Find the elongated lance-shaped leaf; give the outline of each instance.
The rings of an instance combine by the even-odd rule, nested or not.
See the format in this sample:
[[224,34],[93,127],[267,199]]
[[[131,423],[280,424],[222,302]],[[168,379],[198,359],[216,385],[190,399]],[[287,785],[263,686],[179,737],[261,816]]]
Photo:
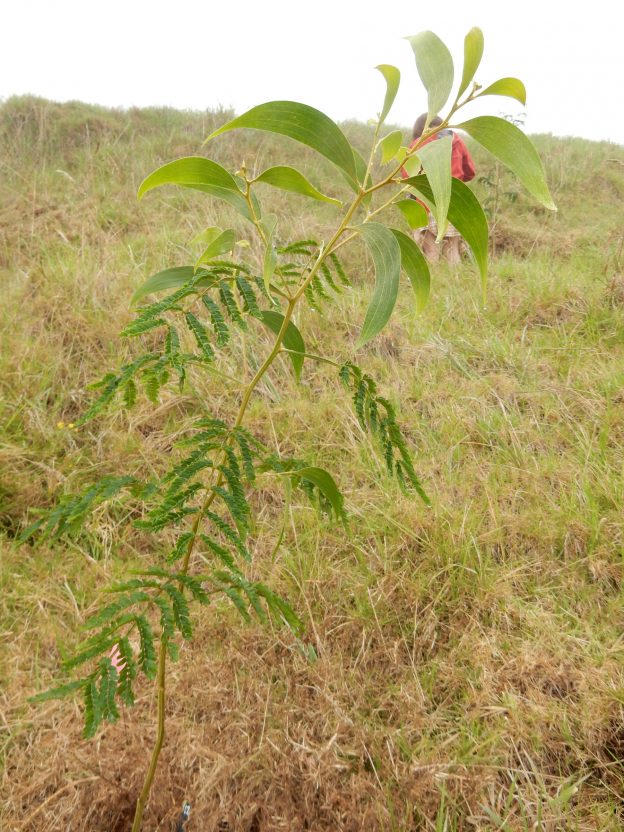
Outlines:
[[397,155],[402,145],[403,139],[403,135],[401,131],[397,130],[390,133],[384,137],[379,141],[378,146],[381,152],[381,158],[382,164],[386,164]]
[[401,212],[411,229],[421,228],[428,225],[428,214],[424,206],[414,199],[404,199],[393,203]]
[[454,72],[452,57],[448,49],[442,41],[431,31],[425,31],[408,38],[415,55],[417,70],[428,95],[428,113],[429,119],[437,115],[447,102],[453,84]]
[[146,177],[139,187],[137,196],[140,200],[149,190],[165,184],[174,184],[189,187],[200,185],[205,185],[223,188],[240,193],[238,185],[232,174],[216,162],[204,157],[184,157],[161,166]]
[[[357,150],[352,147],[352,151],[358,183],[364,182],[367,168],[367,164]],[[372,193],[368,193],[363,199],[361,203],[363,208],[367,208],[372,200]],[[364,184],[366,188],[370,188],[372,184],[372,177],[370,172]],[[344,176],[351,187],[354,187],[352,180],[345,173]],[[356,190],[359,190],[359,185],[357,185]]]
[[382,110],[379,119],[380,124],[384,122],[393,104],[397,94],[400,82],[400,72],[397,67],[390,65],[383,64],[375,67],[383,76],[386,82],[386,93]]
[[518,127],[502,118],[490,116],[479,116],[457,126],[461,129],[465,130],[469,135],[497,158],[516,175],[527,190],[548,209],[557,210],[547,185],[543,166],[539,156],[530,140]]
[[482,58],[484,47],[484,39],[482,31],[477,27],[473,27],[466,35],[464,41],[464,60],[462,77],[459,89],[457,95],[457,100],[464,93],[473,79],[480,64]]
[[231,229],[227,229],[221,233],[210,242],[198,258],[196,265],[197,266],[223,254],[232,250],[235,246],[237,237],[236,232]]
[[[404,159],[403,164],[403,170],[410,176],[416,175],[421,172],[421,165],[419,157],[413,154]],[[400,150],[401,156],[405,156],[411,149],[407,147],[402,147]]]
[[249,206],[234,177],[227,170],[217,163],[204,157],[186,157],[166,164],[154,171],[143,180],[138,191],[139,200],[149,191],[157,187],[167,184],[173,184],[202,191],[229,203],[246,219],[253,221]]
[[451,135],[444,135],[439,138],[431,141],[419,150],[418,154],[423,168],[433,192],[435,207],[433,212],[438,226],[437,242],[444,238],[448,225],[447,217],[451,194],[451,161],[452,139]]
[[[478,200],[468,186],[459,179],[453,178],[451,188],[451,199],[448,212],[448,219],[460,233],[470,248],[480,271],[482,286],[484,295],[487,281],[488,261],[488,222],[482,207]],[[425,174],[404,180],[404,183],[412,185],[430,205],[433,201],[433,192]]]
[[295,478],[300,478],[310,483],[321,492],[325,499],[331,507],[336,519],[345,520],[344,502],[344,498],[337,486],[335,481],[329,472],[324,469],[317,467],[306,467],[291,472],[291,476]]
[[480,92],[474,97],[476,98],[488,95],[497,95],[509,97],[514,99],[526,106],[526,89],[524,83],[520,80],[514,77],[506,77],[498,80]]
[[170,268],[159,272],[153,275],[144,282],[134,293],[131,299],[131,305],[136,304],[140,300],[147,295],[183,286],[195,277],[200,277],[196,285],[201,286],[209,285],[214,282],[214,278],[208,276],[208,272],[202,269],[196,270],[194,266],[185,266]]
[[[301,333],[293,322],[289,321],[283,341],[283,346],[288,350],[295,374],[296,380],[300,380],[302,370],[304,362],[305,344]],[[284,320],[284,315],[279,312],[271,310],[261,311],[261,316],[259,319],[265,326],[277,335],[280,331]]]
[[354,188],[357,189],[357,175],[354,155],[350,144],[338,126],[327,115],[308,105],[290,101],[272,101],[257,106],[222,126],[207,137],[206,142],[225,132],[240,128],[252,128],[285,135],[314,149],[347,174]]
[[391,229],[400,246],[401,252],[401,265],[411,283],[416,300],[416,312],[421,312],[426,305],[430,291],[430,274],[427,262],[421,251],[412,238],[397,229]]
[[317,190],[308,180],[304,175],[294,168],[287,166],[275,166],[266,170],[253,180],[253,182],[262,182],[284,190],[296,193],[317,200],[326,202],[337,205],[341,205],[340,201],[334,198],[329,197]]
[[360,348],[378,334],[389,320],[395,305],[398,293],[401,258],[399,244],[391,231],[381,224],[369,222],[356,227],[366,243],[371,253],[375,269],[376,281],[374,292],[368,307],[363,327],[355,347]]
[[191,245],[198,245],[208,246],[209,244],[223,233],[223,229],[218,226],[210,226],[205,229],[194,236],[191,241]]

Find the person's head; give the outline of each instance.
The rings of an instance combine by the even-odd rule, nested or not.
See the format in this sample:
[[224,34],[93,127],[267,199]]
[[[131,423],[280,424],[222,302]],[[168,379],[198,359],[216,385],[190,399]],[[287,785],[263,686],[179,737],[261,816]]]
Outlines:
[[[422,113],[416,120],[413,127],[412,136],[414,140],[421,137],[427,120],[427,113]],[[429,123],[429,128],[437,126],[443,123],[441,118],[434,116]]]

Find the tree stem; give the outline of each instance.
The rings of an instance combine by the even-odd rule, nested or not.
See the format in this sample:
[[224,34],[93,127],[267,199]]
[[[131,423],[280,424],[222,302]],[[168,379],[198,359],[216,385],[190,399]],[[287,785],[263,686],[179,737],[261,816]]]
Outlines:
[[[349,222],[365,195],[363,188],[350,206],[336,231],[325,248],[321,251],[305,279],[295,294],[289,300],[280,329],[272,349],[245,389],[241,401],[234,427],[241,427],[246,410],[254,390],[279,353],[296,305],[334,245],[347,228]],[[134,820],[131,832],[140,832],[145,807],[150,794],[165,734],[165,690],[167,647],[167,640],[162,634],[160,644],[157,676],[158,682],[158,728],[156,742],[152,752],[150,763],[136,807]],[[216,492],[211,488],[195,517],[192,528],[193,535],[189,542],[182,565],[182,573],[187,575],[199,527],[206,511],[216,496]],[[216,484],[220,484],[224,475],[220,472]],[[247,197],[253,215],[253,208],[248,191]]]
[[158,725],[156,742],[153,749],[149,767],[136,806],[134,819],[131,832],[140,832],[145,807],[150,794],[157,766],[165,735],[166,669],[167,647],[167,641],[163,634],[160,641],[157,676],[158,684],[158,699],[157,703],[158,713]]

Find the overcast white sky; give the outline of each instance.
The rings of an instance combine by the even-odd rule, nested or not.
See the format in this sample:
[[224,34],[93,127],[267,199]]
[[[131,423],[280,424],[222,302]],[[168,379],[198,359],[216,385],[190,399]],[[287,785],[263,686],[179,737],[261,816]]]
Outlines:
[[[401,38],[430,28],[446,42],[456,60],[456,75],[460,77],[464,34],[475,24],[485,32],[485,54],[476,79],[485,84],[511,74],[523,79],[528,90],[526,130],[624,142],[624,2],[620,0],[527,0],[512,3],[499,0],[440,1],[378,0],[202,0],[136,0],[93,2],[86,0],[2,0],[3,41],[0,56],[0,99],[27,92],[60,101],[74,99],[111,106],[160,105],[196,109],[230,105],[239,113],[256,104],[273,99],[294,99],[319,107],[335,119],[368,119],[380,110],[384,89],[383,79],[372,67],[383,62],[400,67],[403,85],[388,121],[408,126],[427,104],[409,44]],[[517,113],[524,109],[505,98],[491,98],[487,100],[490,114]]]

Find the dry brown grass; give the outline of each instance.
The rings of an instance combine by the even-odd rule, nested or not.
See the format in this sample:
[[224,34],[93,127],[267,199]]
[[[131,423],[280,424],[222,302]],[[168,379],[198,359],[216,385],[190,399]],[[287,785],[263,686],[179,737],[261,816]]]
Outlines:
[[[416,449],[419,472],[435,504],[428,512],[389,484],[329,369],[310,366],[299,388],[279,369],[286,395],[266,383],[251,408],[250,428],[286,453],[296,447],[336,473],[352,516],[350,533],[327,527],[304,505],[293,504],[282,551],[273,562],[271,535],[259,536],[254,570],[288,597],[306,622],[305,644],[319,656],[312,663],[293,638],[275,630],[244,626],[225,609],[203,611],[196,622],[197,638],[171,670],[167,741],[145,828],[169,830],[184,798],[194,804],[188,832],[270,832],[274,830],[501,830],[618,830],[624,827],[624,688],[622,626],[624,411],[624,312],[619,299],[617,240],[610,191],[623,185],[614,169],[600,209],[610,221],[585,243],[574,211],[578,201],[560,158],[576,163],[577,150],[544,141],[550,174],[558,183],[561,217],[574,246],[530,249],[541,220],[511,205],[505,220],[517,228],[514,245],[494,265],[487,311],[479,310],[477,280],[470,270],[436,272],[433,302],[423,318],[413,317],[406,297],[390,328],[358,358],[402,402],[401,418]],[[153,740],[153,692],[145,686],[135,708],[89,743],[81,739],[79,709],[70,703],[30,706],[25,698],[48,685],[58,670],[60,645],[73,644],[104,583],[153,554],[115,506],[98,511],[82,537],[51,548],[14,550],[12,540],[30,510],[105,472],[160,470],[172,444],[207,399],[216,415],[228,413],[237,392],[210,379],[181,395],[169,393],[156,410],[143,403],[129,415],[113,410],[84,430],[57,429],[57,421],[73,422],[89,400],[84,385],[121,361],[129,347],[118,342],[132,288],[163,264],[185,263],[187,241],[198,228],[215,221],[214,209],[195,196],[166,195],[135,205],[134,186],[158,161],[196,150],[209,116],[95,112],[27,102],[0,110],[5,166],[0,215],[0,275],[5,289],[1,320],[0,557],[0,748],[3,753],[1,823],[3,830],[126,830]],[[309,346],[344,358],[362,315],[365,295],[355,291],[324,316],[302,324]],[[219,148],[233,165],[257,151],[267,158],[273,145],[246,140]],[[282,517],[282,495],[269,489],[260,507],[264,521]],[[602,157],[615,151],[586,144],[593,151],[586,172],[603,174]],[[360,251],[346,251],[348,271],[359,281],[364,271]],[[331,217],[323,211],[308,218],[320,237]],[[302,233],[303,221],[293,214],[293,233]]]

